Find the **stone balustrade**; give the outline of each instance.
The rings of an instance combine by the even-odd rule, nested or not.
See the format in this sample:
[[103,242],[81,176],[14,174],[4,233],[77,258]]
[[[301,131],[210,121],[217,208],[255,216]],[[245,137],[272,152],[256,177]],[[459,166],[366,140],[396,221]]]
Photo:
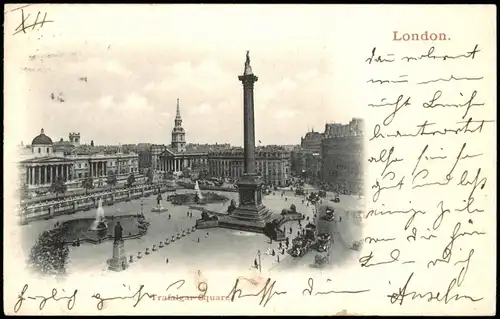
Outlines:
[[73,214],[80,211],[86,211],[97,208],[99,198],[102,198],[103,204],[109,206],[119,202],[137,199],[156,194],[159,188],[162,193],[171,191],[175,191],[175,188],[168,187],[166,183],[164,184],[149,185],[143,186],[138,186],[130,188],[104,191],[84,196],[79,196],[58,201],[52,201],[41,204],[29,206],[17,211],[23,224],[34,220],[45,219],[49,219],[56,216],[69,214]]

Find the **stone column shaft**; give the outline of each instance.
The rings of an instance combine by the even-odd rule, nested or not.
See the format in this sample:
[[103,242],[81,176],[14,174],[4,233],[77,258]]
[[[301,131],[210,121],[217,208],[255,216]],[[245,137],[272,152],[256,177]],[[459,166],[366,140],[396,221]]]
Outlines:
[[244,111],[244,167],[245,173],[250,174],[255,174],[255,133],[254,110],[254,97],[253,90],[254,84],[258,79],[255,75],[251,74],[244,74],[246,75],[239,76],[239,80],[243,82],[243,89]]

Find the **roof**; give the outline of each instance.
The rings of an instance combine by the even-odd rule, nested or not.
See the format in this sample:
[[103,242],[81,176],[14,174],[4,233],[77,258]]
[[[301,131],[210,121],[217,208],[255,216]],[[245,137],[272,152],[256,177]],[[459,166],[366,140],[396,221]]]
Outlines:
[[307,132],[303,139],[306,140],[319,140],[323,138],[325,134],[324,133],[314,132]]
[[35,145],[52,145],[53,143],[51,138],[44,134],[44,129],[42,128],[40,134],[34,138],[31,144],[32,146]]
[[56,163],[65,162],[72,162],[72,160],[71,159],[67,159],[63,157],[51,156],[45,156],[43,157],[39,157],[31,158],[24,160],[21,161],[21,163],[47,163],[58,162]]
[[163,154],[168,153],[172,155],[188,155],[205,154],[213,150],[212,149],[211,147],[207,147],[203,145],[197,145],[195,146],[187,146],[185,150],[185,151],[178,152],[177,150],[169,146],[164,149],[166,150],[161,153]]

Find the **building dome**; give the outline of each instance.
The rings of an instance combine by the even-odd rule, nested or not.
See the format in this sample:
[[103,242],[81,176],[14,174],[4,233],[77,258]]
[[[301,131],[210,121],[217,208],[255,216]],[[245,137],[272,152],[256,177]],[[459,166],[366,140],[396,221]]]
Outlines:
[[40,135],[36,136],[33,140],[31,144],[32,145],[52,145],[53,143],[51,138],[44,134],[44,130],[42,127]]

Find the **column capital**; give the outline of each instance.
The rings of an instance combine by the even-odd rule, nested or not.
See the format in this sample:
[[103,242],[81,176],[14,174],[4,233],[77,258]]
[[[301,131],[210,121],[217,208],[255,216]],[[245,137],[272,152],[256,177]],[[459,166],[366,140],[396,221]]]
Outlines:
[[252,74],[244,74],[246,75],[242,75],[238,76],[238,79],[242,82],[243,82],[244,87],[246,85],[253,85],[253,83],[258,81],[258,77]]

